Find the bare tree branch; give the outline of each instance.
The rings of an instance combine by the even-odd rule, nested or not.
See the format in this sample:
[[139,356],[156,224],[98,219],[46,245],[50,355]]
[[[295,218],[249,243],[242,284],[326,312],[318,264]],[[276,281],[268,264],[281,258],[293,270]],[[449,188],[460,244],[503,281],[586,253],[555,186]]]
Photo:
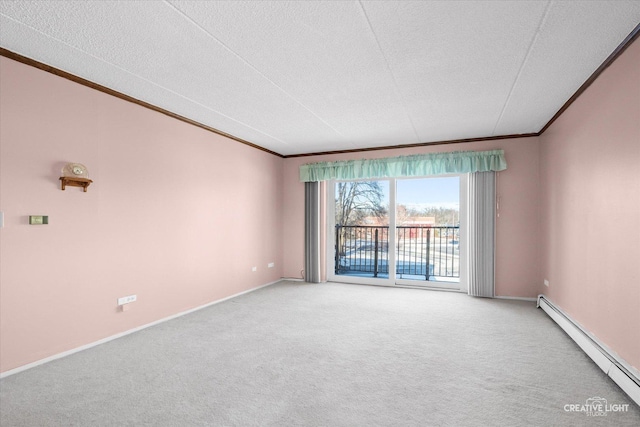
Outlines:
[[383,217],[387,212],[386,207],[382,205],[384,194],[379,181],[358,181],[356,182],[343,182],[337,183],[336,206],[336,225],[355,225],[367,216]]

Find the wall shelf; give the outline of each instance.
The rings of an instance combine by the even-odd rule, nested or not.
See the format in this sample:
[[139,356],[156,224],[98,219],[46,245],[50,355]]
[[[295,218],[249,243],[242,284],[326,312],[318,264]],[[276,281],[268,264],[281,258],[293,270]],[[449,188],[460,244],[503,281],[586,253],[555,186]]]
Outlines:
[[61,189],[64,191],[67,185],[68,186],[82,187],[84,192],[87,192],[87,188],[93,181],[87,178],[65,177],[60,177],[61,185]]

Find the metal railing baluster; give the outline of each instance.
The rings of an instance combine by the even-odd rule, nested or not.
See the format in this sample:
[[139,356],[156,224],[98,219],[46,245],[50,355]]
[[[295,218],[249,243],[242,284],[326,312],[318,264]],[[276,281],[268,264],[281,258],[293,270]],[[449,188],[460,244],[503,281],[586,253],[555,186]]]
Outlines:
[[[433,277],[438,281],[438,277],[449,278],[459,278],[459,259],[456,255],[455,245],[460,243],[455,240],[459,226],[397,226],[396,231],[396,273],[398,278],[415,278],[420,277],[428,281]],[[335,225],[335,271],[337,275],[343,274],[376,277],[389,274],[389,226],[353,226]],[[432,263],[434,268],[430,269]]]

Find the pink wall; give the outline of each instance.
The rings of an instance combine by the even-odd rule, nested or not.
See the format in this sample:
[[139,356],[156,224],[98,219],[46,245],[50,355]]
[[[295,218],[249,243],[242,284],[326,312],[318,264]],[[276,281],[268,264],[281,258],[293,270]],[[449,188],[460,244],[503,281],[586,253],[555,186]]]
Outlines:
[[541,241],[541,273],[551,282],[549,287],[540,286],[539,290],[634,367],[640,369],[640,42],[636,41],[601,75],[541,137]]
[[538,210],[539,192],[539,150],[537,137],[527,138],[425,147],[406,149],[398,149],[334,155],[292,158],[285,160],[284,179],[284,234],[284,273],[286,277],[299,277],[304,264],[304,185],[299,182],[299,165],[307,163],[321,161],[387,157],[423,153],[468,150],[479,150],[504,149],[509,169],[498,174],[498,195],[500,199],[500,216],[497,220],[497,237],[496,294],[500,296],[536,297],[538,289],[537,285],[541,280],[539,272],[539,214]]
[[[502,201],[497,226],[496,293],[501,296],[533,297],[542,292],[633,366],[640,367],[640,206],[640,43],[635,43],[540,137],[334,155],[282,159],[5,58],[0,58],[0,209],[5,213],[5,227],[0,230],[0,367],[1,372],[122,332],[167,316],[285,277],[299,278],[303,265],[303,186],[298,180],[298,165],[313,161],[381,157],[443,151],[504,149],[509,168],[498,175],[498,195]],[[94,182],[86,193],[75,187],[60,192],[58,177],[63,164],[72,161],[86,163]],[[117,311],[116,298],[136,293],[139,299],[125,312]],[[27,215],[49,214],[49,226],[28,226]],[[540,285],[544,277],[550,280],[550,288]]]
[[[5,226],[0,231],[0,371],[6,371],[224,297],[280,279],[282,275],[282,159],[127,102],[5,58],[0,58],[0,209],[5,215]],[[59,190],[60,169],[67,162],[85,163],[94,182],[85,194],[77,187]],[[118,312],[116,298],[136,293],[139,299],[125,312]],[[29,214],[49,215],[50,225],[28,226]],[[267,269],[268,262],[275,262],[275,268]]]

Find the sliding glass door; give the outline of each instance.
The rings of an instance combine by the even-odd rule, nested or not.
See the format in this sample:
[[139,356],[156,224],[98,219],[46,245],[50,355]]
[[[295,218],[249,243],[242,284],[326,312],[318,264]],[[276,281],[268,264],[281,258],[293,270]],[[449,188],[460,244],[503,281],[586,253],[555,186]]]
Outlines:
[[466,214],[465,199],[466,189],[464,177],[458,176],[409,179],[392,179],[372,181],[349,181],[333,182],[328,187],[328,213],[327,258],[330,262],[328,276],[329,280],[354,283],[433,287],[465,290],[464,246],[465,234],[464,219]]

